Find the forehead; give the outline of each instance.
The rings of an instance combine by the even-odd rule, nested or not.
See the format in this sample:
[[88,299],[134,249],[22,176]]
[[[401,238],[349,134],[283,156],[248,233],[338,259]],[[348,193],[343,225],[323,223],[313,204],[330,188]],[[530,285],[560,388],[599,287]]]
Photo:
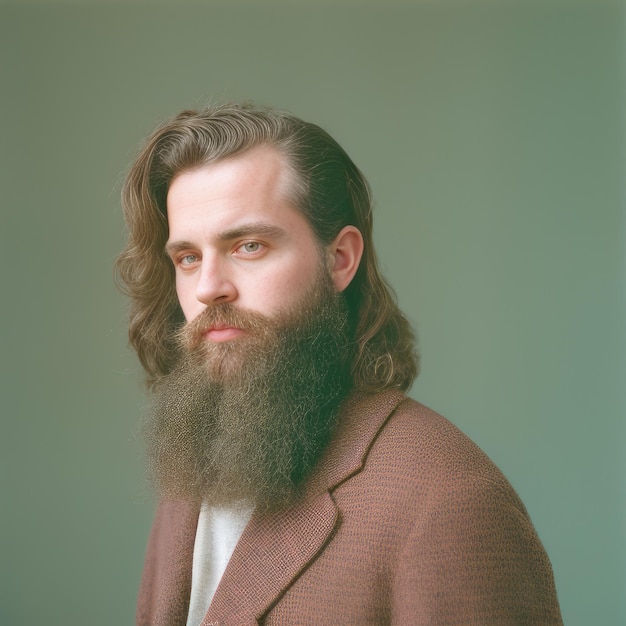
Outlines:
[[265,146],[260,146],[241,154],[190,170],[181,172],[172,179],[167,196],[167,215],[171,239],[180,236],[188,236],[189,232],[232,229],[245,222],[275,223],[288,228],[296,216],[308,224],[308,221],[293,203],[293,172],[285,156],[275,149]]

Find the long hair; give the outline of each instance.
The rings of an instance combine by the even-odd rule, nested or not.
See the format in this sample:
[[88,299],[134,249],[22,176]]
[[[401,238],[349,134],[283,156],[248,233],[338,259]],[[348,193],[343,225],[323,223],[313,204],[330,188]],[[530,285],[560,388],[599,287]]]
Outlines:
[[129,233],[127,244],[116,263],[118,285],[131,299],[129,336],[151,383],[171,370],[177,357],[173,334],[185,321],[175,293],[174,269],[165,252],[168,230],[166,202],[169,185],[176,175],[244,152],[256,146],[266,145],[280,151],[294,174],[290,200],[307,217],[320,244],[330,244],[345,225],[355,225],[364,238],[364,252],[357,274],[344,292],[353,324],[356,348],[351,370],[354,388],[364,391],[376,391],[388,388],[408,389],[417,374],[418,364],[414,336],[409,323],[399,309],[392,291],[379,272],[372,236],[372,203],[368,182],[346,153],[329,134],[319,127],[286,113],[244,105],[229,104],[207,108],[200,111],[185,111],[156,129],[131,167],[123,189],[122,204]]

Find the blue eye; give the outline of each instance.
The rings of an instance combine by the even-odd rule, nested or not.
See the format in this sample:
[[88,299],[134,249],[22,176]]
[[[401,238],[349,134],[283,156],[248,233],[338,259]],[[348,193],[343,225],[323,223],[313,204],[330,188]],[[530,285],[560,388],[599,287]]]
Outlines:
[[190,265],[196,262],[197,262],[198,258],[197,256],[192,254],[188,254],[180,258],[179,263],[184,266]]
[[247,256],[256,257],[259,255],[264,253],[266,247],[263,243],[256,241],[249,241],[240,244],[236,249],[236,253],[242,256]]

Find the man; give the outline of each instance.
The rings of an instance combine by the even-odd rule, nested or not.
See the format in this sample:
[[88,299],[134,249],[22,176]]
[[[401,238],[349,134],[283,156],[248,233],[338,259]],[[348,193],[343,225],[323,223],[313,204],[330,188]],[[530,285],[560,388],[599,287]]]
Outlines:
[[137,611],[137,624],[561,624],[550,564],[519,498],[487,457],[448,421],[404,395],[417,373],[413,334],[378,270],[373,245],[370,195],[365,179],[340,146],[321,128],[284,113],[230,105],[183,113],[156,130],[130,170],[122,197],[130,238],[118,262],[119,277],[132,300],[130,339],[147,373],[153,404],[145,429],[149,466],[160,500],[148,546]]

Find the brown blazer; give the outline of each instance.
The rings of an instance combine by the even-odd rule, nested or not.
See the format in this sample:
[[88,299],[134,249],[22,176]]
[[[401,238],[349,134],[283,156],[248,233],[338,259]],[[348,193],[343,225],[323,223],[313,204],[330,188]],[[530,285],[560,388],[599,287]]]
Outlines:
[[[351,398],[342,412],[341,427],[310,482],[304,498],[289,509],[269,516],[253,515],[233,553],[202,626],[286,625],[478,624],[483,625],[562,624],[550,564],[523,505],[509,484],[483,452],[447,420],[396,391]],[[163,502],[159,506],[149,542],[137,610],[137,625],[185,625],[191,584],[191,567],[198,509],[182,502]]]

